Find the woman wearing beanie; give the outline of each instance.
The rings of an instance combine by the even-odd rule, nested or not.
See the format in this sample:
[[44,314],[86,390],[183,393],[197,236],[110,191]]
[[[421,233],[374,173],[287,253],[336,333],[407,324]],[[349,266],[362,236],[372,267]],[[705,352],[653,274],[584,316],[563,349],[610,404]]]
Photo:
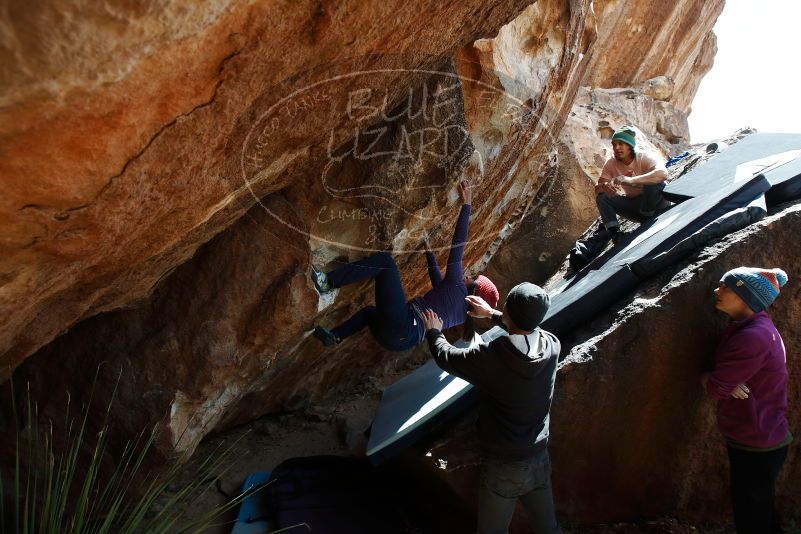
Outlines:
[[499,294],[494,284],[487,277],[466,278],[463,274],[462,257],[467,238],[472,196],[471,186],[467,180],[461,180],[459,187],[463,202],[457,222],[447,262],[446,274],[442,276],[433,253],[426,249],[429,276],[433,287],[424,295],[407,302],[398,269],[391,255],[387,252],[378,253],[357,262],[345,265],[327,274],[314,271],[313,281],[321,294],[335,288],[373,278],[375,282],[375,305],[364,307],[343,323],[330,330],[321,326],[315,327],[313,335],[326,346],[333,346],[368,326],[376,339],[386,350],[401,351],[414,347],[424,339],[423,310],[432,308],[442,317],[446,328],[463,324],[467,317],[468,307],[464,299],[468,294],[480,295],[484,300],[497,305]]
[[718,426],[726,440],[730,465],[732,502],[737,533],[769,533],[782,532],[779,516],[774,507],[775,482],[785,460],[792,437],[786,417],[788,375],[785,350],[782,338],[765,310],[779,294],[781,288],[788,280],[783,270],[739,267],[724,274],[715,292],[716,308],[729,316],[732,321],[723,333],[716,351],[713,371],[702,376],[702,383],[709,397],[716,401]]

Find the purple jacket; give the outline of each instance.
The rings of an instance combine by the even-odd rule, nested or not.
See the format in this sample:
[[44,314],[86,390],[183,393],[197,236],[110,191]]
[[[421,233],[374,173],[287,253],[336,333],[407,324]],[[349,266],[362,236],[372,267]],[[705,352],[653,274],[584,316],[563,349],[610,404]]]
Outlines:
[[[726,438],[737,443],[758,448],[769,448],[782,442],[788,434],[788,423],[786,418],[788,374],[784,344],[780,335],[767,313],[762,311],[744,320],[733,323],[724,330],[715,354],[715,368],[709,376],[706,389],[709,396],[717,401],[717,419],[720,430]],[[730,394],[740,383],[745,383],[751,392],[746,400],[732,398]]]
[[[471,206],[465,203],[461,208],[458,218],[447,262],[445,278],[443,278],[437,265],[434,255],[430,251],[426,254],[429,274],[433,288],[420,297],[415,298],[409,303],[422,312],[429,307],[443,320],[443,330],[464,323],[468,309],[465,300],[467,293],[467,288],[464,282],[462,262],[465,243],[467,239]],[[418,320],[420,339],[424,339],[424,330],[420,320]]]

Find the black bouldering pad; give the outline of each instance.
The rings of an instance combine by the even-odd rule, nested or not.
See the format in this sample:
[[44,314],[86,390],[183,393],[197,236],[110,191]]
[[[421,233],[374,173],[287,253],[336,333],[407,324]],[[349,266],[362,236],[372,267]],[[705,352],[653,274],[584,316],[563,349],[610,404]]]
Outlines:
[[631,270],[641,279],[645,279],[682,260],[714,239],[718,239],[743,228],[764,218],[767,213],[766,199],[764,195],[755,199],[745,207],[736,209],[725,214],[678,243],[668,250],[657,254],[647,256],[631,265]]
[[667,185],[662,195],[672,202],[682,202],[687,199],[718,192],[734,185],[737,179],[742,179],[759,174],[765,174],[774,191],[766,195],[768,207],[797,198],[801,195],[801,163],[792,152],[801,150],[801,134],[756,133],[748,136],[728,147],[712,158]]
[[[562,336],[608,307],[637,286],[645,273],[652,274],[654,266],[637,270],[637,265],[672,249],[709,225],[729,213],[745,207],[768,190],[770,185],[764,176],[760,175],[738,184],[726,186],[722,190],[686,200],[642,224],[608,252],[596,259],[574,276],[563,280],[549,291],[551,298],[551,306],[543,322],[542,327],[558,336]],[[669,260],[661,262],[660,269],[670,265]],[[677,262],[681,254],[671,256]],[[763,216],[765,211],[756,210]]]
[[364,459],[332,456],[314,456],[288,459],[272,470],[261,512],[273,529],[283,529],[287,532],[310,532],[322,534],[352,534],[397,533],[413,532],[417,527],[404,506],[404,500],[398,488]]
[[[445,423],[454,415],[459,413],[476,401],[471,384],[440,369],[432,359],[425,364],[397,382],[386,388],[372,425],[366,453],[372,463],[378,464],[392,457],[410,445],[419,441],[431,433],[436,426]],[[506,333],[501,327],[494,327],[483,334],[474,338],[473,343],[486,343]],[[456,346],[467,346],[467,343],[456,343]]]
[[801,154],[799,156],[788,162],[767,172],[766,175],[771,184],[771,188],[766,194],[766,202],[768,207],[772,207],[787,202],[801,198]]

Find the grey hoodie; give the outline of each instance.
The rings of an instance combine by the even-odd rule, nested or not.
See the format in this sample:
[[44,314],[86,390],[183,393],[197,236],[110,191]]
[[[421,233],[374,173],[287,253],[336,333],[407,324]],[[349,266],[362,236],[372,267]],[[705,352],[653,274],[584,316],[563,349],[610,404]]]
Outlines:
[[431,329],[427,334],[430,350],[438,366],[448,373],[462,378],[476,386],[480,399],[478,428],[481,446],[487,456],[510,461],[531,458],[546,448],[549,434],[549,412],[552,401],[557,361],[561,346],[557,338],[552,333],[539,329],[527,335],[504,335],[491,341],[460,349],[451,345],[439,330]]

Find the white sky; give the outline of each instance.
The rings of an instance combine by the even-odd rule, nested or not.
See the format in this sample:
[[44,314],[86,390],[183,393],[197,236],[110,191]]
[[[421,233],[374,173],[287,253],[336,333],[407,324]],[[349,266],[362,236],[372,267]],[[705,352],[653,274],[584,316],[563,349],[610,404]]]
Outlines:
[[725,136],[744,126],[751,126],[762,132],[801,133],[801,0],[727,0],[723,11],[714,28],[718,48],[711,71],[703,79],[693,102],[689,122],[692,143],[699,143]]

